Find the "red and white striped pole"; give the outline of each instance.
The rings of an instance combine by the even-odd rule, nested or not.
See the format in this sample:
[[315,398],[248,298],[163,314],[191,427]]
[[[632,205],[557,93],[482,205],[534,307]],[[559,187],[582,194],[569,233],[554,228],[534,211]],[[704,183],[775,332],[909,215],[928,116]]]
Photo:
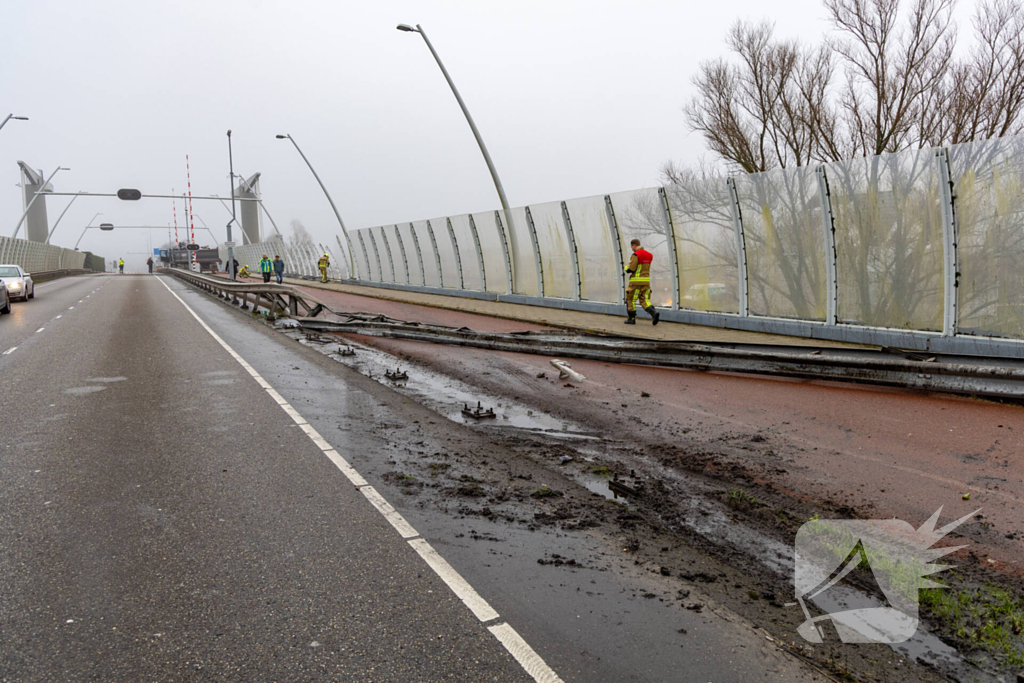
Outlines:
[[[178,247],[179,241],[178,229],[176,217],[176,200],[172,198],[172,206],[174,222],[174,238],[175,242],[172,246],[172,249]],[[174,190],[172,187],[172,197],[174,194]]]
[[[194,229],[194,220],[192,208],[192,201],[191,190],[190,173],[189,158],[186,153],[186,164],[188,187],[188,224],[187,226],[190,230],[190,244],[195,244]],[[196,260],[196,253],[194,250],[191,254],[191,261],[194,267]]]

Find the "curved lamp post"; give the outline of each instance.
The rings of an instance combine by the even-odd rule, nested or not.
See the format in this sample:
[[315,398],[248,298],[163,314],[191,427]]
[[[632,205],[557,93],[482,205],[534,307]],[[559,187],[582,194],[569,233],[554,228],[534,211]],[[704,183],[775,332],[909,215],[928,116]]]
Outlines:
[[313,174],[327,198],[345,236],[348,247],[348,256],[350,263],[349,271],[350,277],[359,275],[355,268],[352,245],[351,239],[338,210],[326,187],[305,155],[290,134],[279,135],[275,138],[290,140]]

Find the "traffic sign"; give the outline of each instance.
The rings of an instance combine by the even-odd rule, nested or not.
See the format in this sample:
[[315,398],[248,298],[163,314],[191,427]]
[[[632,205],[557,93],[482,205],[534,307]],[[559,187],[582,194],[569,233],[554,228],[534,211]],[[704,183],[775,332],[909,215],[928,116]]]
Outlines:
[[237,246],[236,242],[231,241],[229,242],[221,242],[221,246],[227,248],[232,248],[236,246]]
[[136,189],[119,189],[117,192],[117,197],[122,200],[133,201],[141,199],[142,193]]
[[186,249],[190,251],[197,251],[201,248],[198,244],[188,244],[187,246],[186,244]]
[[109,223],[103,223],[99,225],[100,229],[105,231],[109,231],[114,229],[114,225]]

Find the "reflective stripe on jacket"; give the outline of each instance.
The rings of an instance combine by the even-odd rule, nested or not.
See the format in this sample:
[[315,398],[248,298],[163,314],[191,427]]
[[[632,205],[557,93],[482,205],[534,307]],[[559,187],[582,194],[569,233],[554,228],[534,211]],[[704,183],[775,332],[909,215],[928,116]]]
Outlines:
[[272,262],[268,259],[261,259],[259,264],[261,273],[271,273],[273,269]]
[[329,261],[328,257],[324,256],[326,257],[321,257],[318,262],[318,268],[327,268],[329,265]]
[[626,270],[630,275],[629,283],[634,284],[650,284],[650,270],[653,259],[653,255],[649,252],[643,249],[638,249],[632,256]]

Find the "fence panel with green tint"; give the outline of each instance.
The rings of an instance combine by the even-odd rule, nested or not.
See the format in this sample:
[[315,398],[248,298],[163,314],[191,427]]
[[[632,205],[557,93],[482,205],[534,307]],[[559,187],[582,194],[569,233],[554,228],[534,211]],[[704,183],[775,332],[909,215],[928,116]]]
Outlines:
[[441,264],[442,272],[442,282],[444,288],[460,289],[460,274],[455,249],[450,236],[446,216],[429,220],[436,243]]
[[733,220],[728,187],[724,178],[703,178],[685,175],[679,182],[665,187],[674,226],[681,295],[680,308],[714,312],[736,313],[739,309],[739,284],[735,226]]
[[394,257],[390,243],[387,239],[387,236],[383,234],[383,228],[379,227],[369,228],[372,238],[372,242],[376,247],[378,253],[381,269],[381,281],[385,283],[392,283],[396,282],[393,269]]
[[[376,254],[370,241],[369,230],[364,228],[356,231],[357,253],[360,258],[360,271],[368,274],[368,279],[372,281],[380,281],[381,279],[377,261]],[[366,270],[362,270],[365,265]]]
[[538,283],[537,262],[532,235],[526,215],[525,207],[518,207],[509,210],[514,223],[510,232],[510,249],[515,263],[513,283],[513,293],[528,296],[539,296]]
[[630,243],[634,239],[640,239],[643,248],[652,253],[654,258],[651,269],[652,302],[655,306],[669,307],[673,304],[672,281],[672,262],[668,242],[670,233],[667,218],[657,189],[644,189],[614,193],[610,195],[621,238],[623,253],[623,263],[628,265],[632,253]]
[[1013,137],[956,145],[949,148],[952,179],[955,187],[960,271],[958,291],[959,318],[957,325],[960,333],[1018,337],[1024,337],[1024,137]]
[[824,321],[826,309],[826,292],[827,276],[825,262],[824,231],[817,175],[814,167],[801,167],[735,177],[743,224],[748,268],[749,305],[750,314]]
[[439,256],[435,248],[434,240],[431,236],[431,230],[428,230],[427,221],[423,220],[412,222],[412,227],[419,242],[423,257],[424,280],[427,287],[441,287],[439,264]]
[[837,314],[840,321],[880,327],[941,331],[943,316],[943,230],[938,170],[934,150],[912,150],[907,152],[826,164],[835,225],[838,293]]
[[421,264],[425,259],[426,255],[423,251],[423,246],[413,234],[413,230],[410,223],[406,222],[396,226],[405,249],[409,271],[409,283],[415,285],[423,285],[423,272],[421,268]]
[[486,290],[490,292],[503,293],[507,292],[507,278],[505,257],[498,226],[495,217],[494,210],[471,214],[473,219],[480,242],[483,255],[486,278]]
[[572,299],[575,295],[575,275],[560,201],[529,205],[540,249],[545,291],[545,296],[557,298]]
[[582,283],[581,296],[582,300],[612,303],[619,303],[619,281],[623,276],[617,265],[614,251],[620,247],[613,239],[609,224],[604,194],[580,199],[567,200],[566,203],[577,244]]
[[448,217],[457,240],[463,277],[463,289],[478,291],[483,289],[482,280],[476,243],[469,221],[468,213]]

